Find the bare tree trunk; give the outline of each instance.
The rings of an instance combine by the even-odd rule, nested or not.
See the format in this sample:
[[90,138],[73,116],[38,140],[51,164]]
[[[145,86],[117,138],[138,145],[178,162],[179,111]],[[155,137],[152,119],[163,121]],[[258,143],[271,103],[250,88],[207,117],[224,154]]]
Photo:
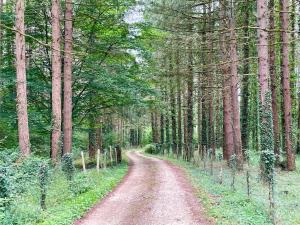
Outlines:
[[20,150],[23,157],[26,157],[30,155],[30,146],[29,129],[28,122],[27,99],[27,92],[26,69],[25,46],[25,38],[24,33],[25,35],[24,12],[24,0],[17,0],[16,5],[16,37],[15,41],[16,49],[16,57],[17,89],[17,108],[18,124],[19,144]]
[[214,104],[213,106],[214,100],[213,93],[210,93],[209,102],[209,146],[211,149],[212,158],[215,160],[216,156],[215,147],[215,123],[214,116],[215,112],[214,111]]
[[96,130],[96,144],[98,150],[99,148],[101,153],[103,152],[102,149],[102,127],[98,127]]
[[268,89],[268,74],[269,70],[268,59],[268,40],[267,27],[268,29],[267,22],[267,5],[266,0],[259,0],[257,1],[258,21],[258,27],[259,25],[258,33],[259,37],[258,42],[258,52],[259,68],[258,66],[260,89],[260,101],[262,105],[265,101],[264,100],[266,93]]
[[230,89],[230,78],[229,80],[230,72],[229,73],[230,68],[226,65],[224,65],[222,70],[224,75],[223,84],[223,128],[224,132],[223,151],[223,159],[229,161],[234,151],[233,133],[232,124],[231,114],[232,114],[231,100]]
[[[300,92],[298,89],[298,102],[297,100],[298,107],[297,105],[298,109],[298,116],[297,121],[298,119],[297,124],[298,122],[297,126],[298,130],[297,137],[297,149],[296,151],[299,155],[300,153]],[[298,16],[298,27],[300,27],[300,19]],[[298,30],[298,38],[300,35],[300,30]],[[297,13],[299,14],[300,10],[299,6],[298,9]]]
[[269,67],[271,82],[272,104],[273,123],[274,137],[274,153],[276,157],[276,161],[278,162],[280,154],[280,137],[279,122],[279,118],[277,102],[277,90],[276,73],[276,69],[275,62],[276,64],[275,53],[275,35],[273,31],[274,29],[275,31],[274,9],[274,0],[270,0],[269,3],[269,28],[271,32],[269,32]]
[[291,128],[292,124],[291,105],[292,104],[291,99],[290,81],[289,60],[289,39],[288,35],[289,17],[288,13],[289,9],[289,0],[281,0],[280,2],[281,10],[280,14],[281,26],[281,33],[282,45],[281,49],[282,59],[281,65],[282,81],[283,99],[284,97],[283,105],[284,103],[284,126],[285,148],[287,156],[287,169],[290,171],[295,170],[295,157],[292,148],[292,134]]
[[[194,83],[193,78],[194,80],[193,73],[193,54],[192,50],[193,46],[193,42],[191,38],[189,45],[188,60],[188,69],[187,88],[187,148],[187,161],[190,161],[191,159],[192,154],[193,150],[193,131],[194,129],[193,124],[194,126],[193,119],[193,91]],[[192,32],[193,28],[192,25],[191,25],[190,29]]]
[[[295,71],[296,61],[295,63],[296,45],[297,41],[295,36],[296,32],[296,26],[295,28],[296,20],[296,5],[295,0],[291,0],[289,3],[290,7],[289,11],[290,15],[290,24],[291,36],[289,41],[290,43],[291,48],[289,54],[290,52],[290,63],[289,67],[290,71],[290,81],[291,93],[292,109],[297,107],[297,75]],[[292,110],[292,122],[295,118],[296,120],[297,115],[296,111]]]
[[96,155],[96,145],[95,130],[94,128],[90,128],[88,134],[88,138],[89,142],[88,149],[89,157],[90,159],[94,159]]
[[151,127],[152,139],[152,143],[155,143],[155,123],[154,112],[151,112]]
[[[223,119],[224,140],[223,143],[223,158],[229,162],[230,158],[234,152],[232,117],[231,115],[232,113],[231,86],[230,65],[227,63],[223,63],[222,67],[223,77]],[[227,61],[229,57],[228,36],[226,33],[222,33],[220,38],[220,42],[221,58],[223,62]],[[221,3],[220,17],[223,18],[222,23],[222,27],[228,27],[227,20],[228,22],[227,11],[227,3],[223,0]]]
[[297,141],[297,152],[299,155],[300,151],[300,90],[298,93],[298,126],[297,124],[298,128]]
[[64,56],[64,95],[63,122],[64,144],[64,153],[69,153],[72,149],[72,55],[73,25],[72,23],[73,15],[72,0],[66,0],[65,23],[65,42],[64,51],[65,49]]
[[185,160],[189,159],[188,158],[188,127],[187,110],[187,95],[186,87],[184,87],[183,96],[183,131],[184,153],[183,155]]
[[238,85],[239,81],[238,72],[238,67],[237,62],[238,64],[237,45],[235,29],[235,20],[233,15],[230,22],[230,42],[231,64],[231,81],[232,107],[233,125],[234,133],[235,151],[237,158],[238,169],[242,169],[243,167],[243,158],[242,145],[241,138],[240,117],[239,107],[238,94]]
[[178,150],[179,154],[182,154],[182,105],[181,88],[181,83],[179,71],[179,59],[180,55],[179,54],[179,50],[177,50],[176,57],[177,72],[176,77],[177,95],[177,107],[178,105],[177,112],[177,124],[178,124],[177,128],[178,140],[177,138],[178,146]]
[[172,86],[173,86],[173,84],[170,88],[170,94],[171,112],[171,117],[172,135],[172,149],[173,153],[176,153],[177,143],[177,134],[176,127],[177,129],[176,122],[176,103],[174,90]]
[[[3,36],[3,32],[1,24],[2,22],[1,18],[0,21],[0,70],[2,65],[3,49],[3,43],[4,41],[2,40]],[[3,0],[0,0],[0,18],[2,17],[3,11]]]
[[243,149],[243,153],[245,157],[246,155],[246,151],[248,147],[249,137],[248,123],[249,95],[249,82],[250,64],[249,60],[250,52],[249,26],[250,12],[250,4],[252,4],[252,2],[248,0],[245,0],[244,3],[245,10],[243,19],[244,23],[244,27],[243,30],[244,34],[243,53],[243,61],[244,59],[243,68],[242,88],[241,111],[241,137]]
[[160,143],[163,144],[165,143],[165,118],[163,112],[161,112],[160,117]]
[[57,0],[52,0],[52,132],[51,157],[53,162],[56,162],[57,160],[58,153],[61,135],[61,64],[60,41],[61,37],[60,28],[60,2]]
[[[214,123],[213,115],[214,113],[213,98],[214,92],[213,90],[209,90],[208,103],[208,146],[211,151],[212,160],[213,159],[215,159],[215,152]],[[212,2],[210,0],[208,9],[209,17],[209,22],[208,43],[208,48],[211,49],[208,53],[208,64],[212,64],[213,62],[213,50],[212,50],[214,46],[213,43],[213,35],[212,31],[214,27],[214,22],[211,15],[212,11],[211,6]],[[214,70],[212,69],[209,71],[208,86],[213,86],[214,74]]]

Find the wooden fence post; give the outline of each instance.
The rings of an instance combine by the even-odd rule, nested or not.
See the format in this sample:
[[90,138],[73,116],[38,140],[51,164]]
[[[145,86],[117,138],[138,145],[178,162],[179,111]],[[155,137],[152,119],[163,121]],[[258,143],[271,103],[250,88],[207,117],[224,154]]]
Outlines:
[[100,149],[98,149],[97,152],[97,170],[99,173],[100,169]]

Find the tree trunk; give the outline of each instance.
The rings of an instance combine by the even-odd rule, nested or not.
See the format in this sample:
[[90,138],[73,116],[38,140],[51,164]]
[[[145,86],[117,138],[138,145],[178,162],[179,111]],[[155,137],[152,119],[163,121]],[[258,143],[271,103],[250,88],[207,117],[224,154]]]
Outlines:
[[243,61],[244,59],[243,68],[242,88],[241,111],[241,138],[243,149],[243,153],[245,157],[246,155],[246,151],[248,148],[248,141],[249,137],[248,132],[249,134],[248,125],[248,117],[249,109],[248,111],[249,95],[249,82],[250,64],[249,60],[250,52],[249,41],[250,43],[249,34],[249,24],[250,10],[250,6],[251,2],[249,0],[245,0],[244,5],[245,9],[243,19],[244,23],[243,24],[244,28],[243,29],[244,36],[243,51]]
[[178,146],[178,152],[181,156],[182,152],[182,105],[181,88],[181,83],[179,71],[179,59],[180,55],[179,54],[179,50],[177,50],[176,58],[177,72],[176,76],[177,96],[177,121],[178,127],[177,125],[177,130],[178,140],[177,138]]
[[16,37],[15,41],[16,49],[16,70],[17,76],[16,80],[17,84],[17,105],[18,127],[19,145],[22,157],[26,157],[30,155],[30,148],[29,129],[28,122],[27,99],[27,92],[26,69],[25,46],[25,38],[24,33],[25,35],[24,12],[24,0],[17,0],[16,5]]
[[[184,148],[184,152],[183,156],[185,160],[188,160],[188,128],[187,110],[187,92],[188,91],[184,90],[182,96],[183,94],[183,136]],[[185,89],[185,87],[183,88]]]
[[229,73],[230,68],[226,65],[224,65],[222,70],[224,75],[223,84],[223,128],[224,132],[223,151],[223,159],[229,161],[234,151],[233,133],[232,124],[231,114],[232,114],[231,100],[230,89],[230,78],[229,80],[230,72]]
[[163,112],[161,112],[160,117],[160,144],[164,144],[165,140],[165,131],[164,127],[165,129],[165,123],[164,125],[165,121],[165,118]]
[[66,0],[65,23],[65,35],[64,58],[64,93],[63,124],[64,144],[64,148],[63,153],[70,153],[72,149],[72,55],[73,25],[72,23],[73,15],[72,0]]
[[274,155],[275,153],[277,163],[278,163],[280,154],[280,137],[279,122],[279,118],[277,102],[277,88],[276,69],[275,62],[276,64],[275,53],[275,35],[273,31],[274,30],[275,30],[274,7],[274,0],[270,0],[269,3],[269,28],[271,32],[269,32],[269,67],[271,82],[272,105],[273,124],[274,136]]
[[96,144],[98,150],[99,148],[101,153],[103,152],[102,147],[102,128],[100,127],[99,126],[96,130]]
[[52,0],[52,141],[51,148],[52,146],[51,153],[52,161],[56,163],[57,159],[58,153],[61,135],[61,64],[60,41],[61,37],[60,30],[60,2],[57,0]]
[[[298,116],[297,121],[298,119],[297,124],[298,122],[297,126],[298,130],[297,131],[297,153],[300,154],[300,92],[298,89],[298,102],[297,100],[298,107],[297,105],[298,109]],[[300,27],[300,17],[298,17],[298,27]],[[298,31],[298,38],[300,35],[300,28]],[[298,14],[300,13],[300,9],[298,6]]]
[[[194,126],[193,119],[193,85],[194,87],[193,78],[193,51],[192,53],[193,43],[191,39],[189,44],[188,63],[188,69],[187,88],[187,136],[187,161],[190,161],[191,159],[192,154],[193,150],[193,128],[194,130],[193,124]],[[190,29],[192,32],[192,25]]]
[[172,135],[172,147],[173,153],[176,153],[177,143],[177,134],[176,127],[177,129],[176,122],[176,103],[174,90],[172,86],[173,86],[173,84],[170,88],[170,94],[171,112],[171,117]]
[[[220,38],[220,42],[221,58],[223,62],[222,66],[223,78],[223,86],[222,90],[223,98],[223,128],[224,132],[223,151],[223,158],[229,162],[231,157],[234,152],[234,144],[233,135],[232,116],[231,117],[232,112],[231,88],[230,65],[225,62],[229,59],[229,55],[228,38],[229,40],[228,34],[222,33]],[[222,27],[228,27],[228,24],[226,23],[227,11],[226,13],[227,8],[227,4],[224,0],[221,2],[220,17],[225,19],[222,20]]]
[[89,157],[90,159],[94,159],[96,155],[96,146],[95,139],[96,141],[95,134],[95,130],[94,128],[90,128],[88,134],[89,145],[88,148]]
[[[3,48],[3,44],[5,42],[1,39],[3,39],[3,34],[2,25],[1,27],[2,20],[0,19],[0,71],[2,67]],[[3,12],[3,0],[0,0],[0,17],[1,19]]]
[[291,128],[292,124],[291,99],[290,78],[289,63],[289,39],[288,35],[289,17],[288,11],[289,11],[289,0],[281,0],[280,2],[281,10],[280,14],[281,26],[281,38],[282,42],[281,51],[282,59],[281,63],[282,83],[283,96],[284,112],[284,126],[285,148],[287,156],[287,169],[290,171],[295,170],[295,157],[292,148],[292,132]]
[[[289,12],[290,14],[290,29],[291,33],[290,44],[291,48],[290,53],[290,63],[289,67],[291,75],[290,74],[290,79],[291,95],[292,109],[297,108],[297,75],[295,70],[296,64],[295,58],[296,50],[296,44],[297,42],[295,34],[296,34],[296,26],[295,28],[296,20],[295,22],[296,14],[296,7],[295,0],[292,0],[289,2],[290,6]],[[292,110],[292,121],[297,118],[297,115],[296,110]]]
[[238,85],[239,81],[238,72],[238,67],[237,62],[238,64],[237,45],[235,29],[235,23],[234,16],[232,16],[230,23],[230,42],[231,64],[231,91],[232,99],[231,97],[232,107],[233,125],[233,129],[235,153],[237,157],[237,165],[239,169],[243,169],[243,158],[242,145],[241,138],[240,117],[239,107],[238,94]]
[[298,93],[298,126],[297,124],[298,128],[297,141],[297,153],[300,154],[300,90]]

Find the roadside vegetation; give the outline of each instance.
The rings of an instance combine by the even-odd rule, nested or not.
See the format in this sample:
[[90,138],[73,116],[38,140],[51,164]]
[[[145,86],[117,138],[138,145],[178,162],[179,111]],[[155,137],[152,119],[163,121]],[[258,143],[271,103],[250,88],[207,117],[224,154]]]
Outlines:
[[[248,165],[244,171],[237,171],[234,175],[232,170],[225,161],[221,160],[214,161],[213,163],[208,159],[204,160],[195,157],[191,162],[187,162],[177,157],[171,153],[163,155],[159,151],[153,153],[159,158],[168,160],[184,169],[197,189],[199,198],[202,204],[206,210],[209,216],[215,218],[216,224],[240,225],[245,224],[255,224],[259,225],[266,224],[280,224],[291,225],[300,224],[299,206],[300,198],[299,191],[300,185],[298,181],[300,180],[300,173],[299,169],[293,172],[289,172],[276,169],[275,176],[275,189],[274,193],[275,203],[275,218],[274,223],[270,210],[270,206],[268,184],[263,181],[259,168],[259,155],[252,155]],[[296,164],[300,166],[300,158],[296,158]],[[150,145],[143,149],[145,152],[150,149]],[[156,145],[151,145],[154,150]]]
[[22,162],[18,162],[18,156],[14,154],[1,154],[0,201],[1,205],[0,212],[0,224],[11,225],[69,225],[77,219],[84,215],[87,211],[103,198],[119,183],[127,172],[127,163],[125,160],[119,165],[98,170],[99,172],[94,168],[85,172],[74,168],[73,163],[69,168],[63,165],[54,167],[48,162],[39,158],[31,157]]

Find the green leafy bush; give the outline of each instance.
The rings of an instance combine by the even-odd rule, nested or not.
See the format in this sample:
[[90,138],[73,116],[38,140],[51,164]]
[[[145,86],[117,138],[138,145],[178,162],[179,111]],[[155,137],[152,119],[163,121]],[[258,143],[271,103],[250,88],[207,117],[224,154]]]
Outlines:
[[71,189],[74,195],[78,195],[81,194],[88,192],[92,188],[91,186],[91,182],[87,174],[84,173],[80,173],[76,175],[74,179],[71,183]]
[[66,177],[69,181],[72,181],[74,176],[75,170],[75,168],[73,162],[72,154],[68,153],[64,155],[63,155],[62,159],[62,163],[61,166],[62,170],[64,173]]
[[144,151],[149,154],[155,154],[156,152],[156,146],[152,144],[149,144],[144,147]]

